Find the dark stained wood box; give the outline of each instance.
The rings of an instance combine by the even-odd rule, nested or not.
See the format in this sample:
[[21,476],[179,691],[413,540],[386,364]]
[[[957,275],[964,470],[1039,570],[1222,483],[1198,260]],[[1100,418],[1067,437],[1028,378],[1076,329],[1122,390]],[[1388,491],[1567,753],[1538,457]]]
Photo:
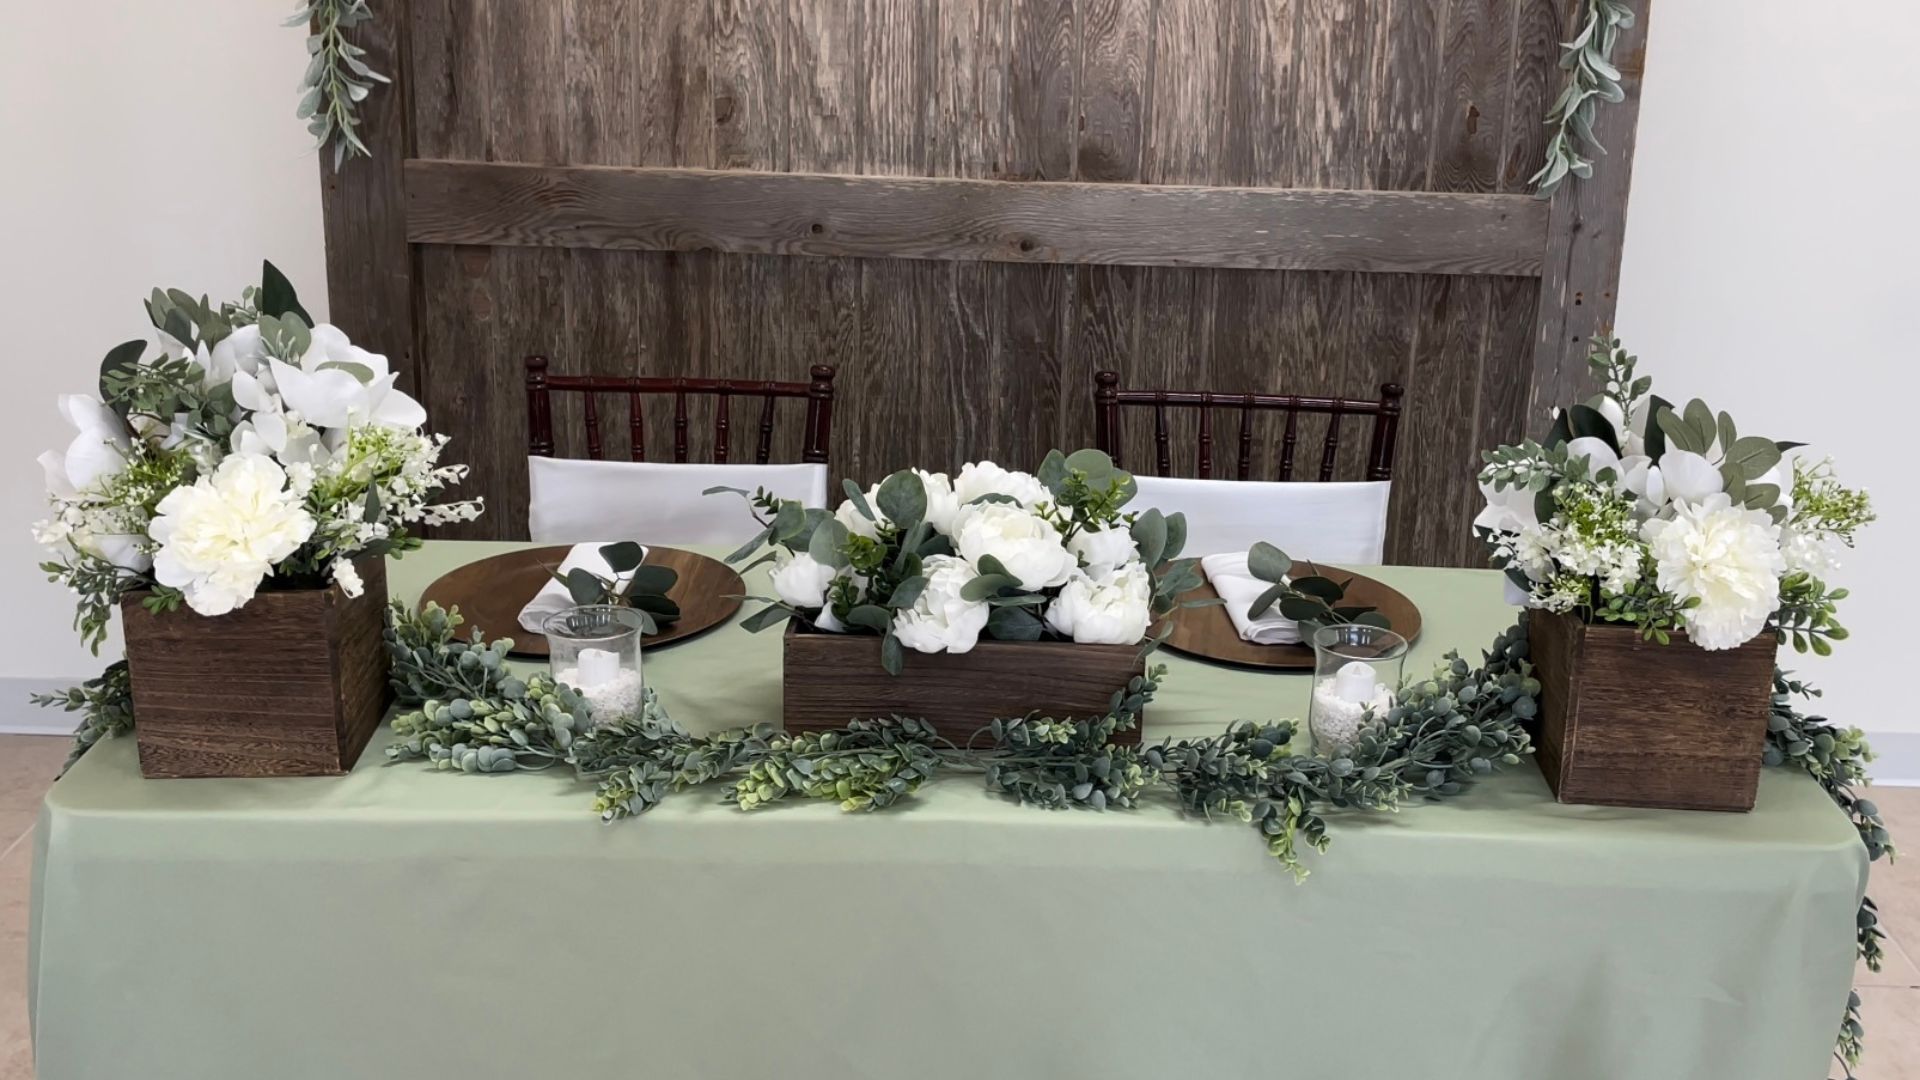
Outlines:
[[1543,689],[1537,759],[1561,803],[1745,812],[1754,806],[1771,701],[1776,644],[1770,633],[1732,650],[1706,652],[1676,633],[1668,646],[1644,641],[1632,626],[1585,623],[1575,616],[1536,611],[1529,614],[1532,659]]
[[122,604],[140,766],[148,778],[317,776],[344,774],[352,767],[380,723],[387,704],[389,660],[382,639],[388,591],[384,560],[372,557],[357,564],[366,587],[362,597],[348,599],[337,585],[322,589],[259,592],[246,606],[224,616],[206,617],[185,608],[155,615],[140,604],[144,594],[127,597]]
[[[785,637],[783,724],[790,731],[844,728],[849,720],[901,716],[925,719],[944,737],[962,746],[993,719],[1019,717],[1035,712],[1063,719],[1102,716],[1109,710],[1112,695],[1145,669],[1138,646],[1085,645],[1062,642],[1006,642],[983,639],[965,654],[924,654],[907,649],[901,675],[889,675],[881,665],[881,637],[816,631],[789,621]],[[1115,734],[1115,742],[1138,743],[1140,734],[1138,727]]]

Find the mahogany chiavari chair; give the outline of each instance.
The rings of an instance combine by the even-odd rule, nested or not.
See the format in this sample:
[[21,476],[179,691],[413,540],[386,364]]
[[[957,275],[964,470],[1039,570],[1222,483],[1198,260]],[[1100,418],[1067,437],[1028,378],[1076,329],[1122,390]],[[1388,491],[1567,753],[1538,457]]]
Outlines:
[[604,460],[597,395],[626,394],[632,461],[647,461],[643,399],[647,395],[673,395],[673,463],[688,463],[689,396],[715,397],[712,461],[717,464],[729,463],[734,399],[760,399],[754,464],[767,465],[771,454],[777,401],[783,398],[806,400],[803,462],[828,463],[833,412],[835,367],[817,364],[810,369],[811,383],[695,378],[549,375],[547,357],[531,356],[525,360],[530,456],[553,457],[555,447],[550,396],[554,393],[582,393],[589,459]]
[[1208,391],[1121,390],[1117,373],[1105,371],[1096,374],[1095,401],[1096,435],[1099,448],[1123,467],[1121,415],[1123,408],[1152,409],[1155,418],[1154,439],[1157,474],[1164,477],[1171,472],[1172,460],[1167,414],[1170,407],[1199,408],[1197,462],[1199,479],[1214,479],[1214,410],[1227,409],[1240,414],[1234,480],[1253,479],[1253,417],[1260,412],[1284,412],[1286,418],[1280,446],[1279,481],[1293,481],[1300,414],[1323,414],[1329,416],[1317,480],[1332,481],[1340,449],[1344,416],[1373,418],[1365,480],[1390,481],[1404,388],[1391,382],[1381,386],[1379,400],[1370,400],[1287,395],[1221,393]]

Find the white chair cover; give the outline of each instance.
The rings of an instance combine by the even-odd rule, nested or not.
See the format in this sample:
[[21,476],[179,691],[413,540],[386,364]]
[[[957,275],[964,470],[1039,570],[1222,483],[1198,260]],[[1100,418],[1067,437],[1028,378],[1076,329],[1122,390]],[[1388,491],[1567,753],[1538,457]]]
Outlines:
[[752,490],[763,486],[781,498],[796,499],[811,508],[826,508],[828,466],[819,463],[775,465],[737,464],[689,464],[558,459],[535,456],[529,458],[530,501],[528,526],[531,540],[542,543],[585,543],[617,538],[652,544],[739,544],[749,540],[758,529],[742,499],[733,495],[702,496],[703,490],[721,485]]
[[1391,482],[1270,482],[1207,480],[1139,476],[1137,494],[1129,509],[1159,508],[1163,513],[1183,512],[1187,517],[1188,537],[1182,557],[1246,551],[1258,540],[1271,543],[1292,557],[1352,566],[1379,565],[1383,558]]

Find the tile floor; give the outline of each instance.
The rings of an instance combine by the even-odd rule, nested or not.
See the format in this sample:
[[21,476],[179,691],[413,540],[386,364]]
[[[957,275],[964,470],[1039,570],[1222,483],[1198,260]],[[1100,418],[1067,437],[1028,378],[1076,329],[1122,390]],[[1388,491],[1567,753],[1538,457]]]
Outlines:
[[[1873,891],[1889,930],[1888,958],[1880,973],[1859,971],[1870,1050],[1862,1074],[1865,1080],[1920,1080],[1920,788],[1881,788],[1873,793],[1897,841],[1905,838],[1910,856],[1896,864],[1877,864]],[[38,803],[65,757],[68,742],[63,738],[0,736],[0,1080],[33,1080],[24,983],[28,897],[32,860],[32,831]]]

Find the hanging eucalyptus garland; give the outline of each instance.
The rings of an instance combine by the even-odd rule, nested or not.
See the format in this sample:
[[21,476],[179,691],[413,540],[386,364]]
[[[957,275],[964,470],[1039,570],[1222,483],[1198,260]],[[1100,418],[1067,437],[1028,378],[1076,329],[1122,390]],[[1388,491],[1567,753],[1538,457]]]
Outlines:
[[334,168],[339,169],[348,156],[370,156],[370,151],[360,137],[358,107],[378,84],[389,83],[388,77],[373,70],[365,61],[366,50],[346,40],[345,31],[374,19],[368,0],[300,0],[298,11],[284,25],[308,27],[307,49],[311,59],[303,77],[297,117],[308,121],[308,129],[322,147],[332,141]]
[[1560,66],[1569,72],[1568,85],[1547,115],[1546,123],[1555,130],[1549,142],[1546,163],[1530,180],[1540,198],[1550,197],[1570,176],[1585,180],[1593,175],[1593,160],[1585,155],[1606,153],[1593,131],[1593,118],[1600,102],[1617,103],[1625,99],[1620,72],[1611,61],[1621,30],[1633,27],[1636,17],[1624,0],[1584,0],[1585,14],[1580,33],[1571,42],[1563,43]]

